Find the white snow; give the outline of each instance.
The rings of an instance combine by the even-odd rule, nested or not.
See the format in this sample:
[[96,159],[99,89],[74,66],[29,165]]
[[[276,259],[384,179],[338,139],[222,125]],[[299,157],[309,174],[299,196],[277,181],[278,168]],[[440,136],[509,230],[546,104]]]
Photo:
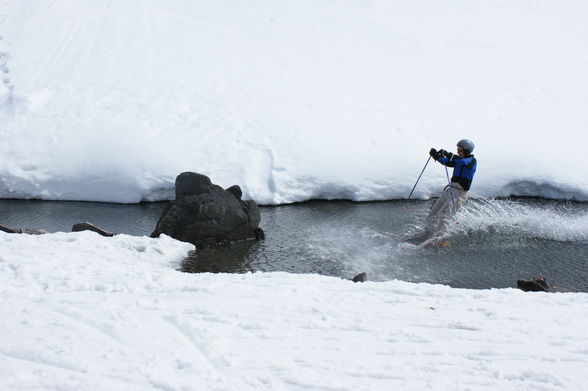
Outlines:
[[[459,138],[476,141],[479,170],[472,189],[473,196],[531,195],[588,201],[588,185],[582,148],[588,140],[588,23],[588,2],[573,0],[527,1],[423,0],[408,2],[376,0],[322,1],[302,0],[188,1],[0,0],[0,197],[125,202],[172,199],[174,178],[182,171],[202,172],[224,187],[239,184],[247,197],[268,205],[318,198],[364,200],[406,198],[425,162],[430,146],[452,149]],[[164,236],[158,239],[120,235],[107,239],[90,232],[49,234],[38,236],[0,234],[0,389],[5,390],[507,390],[581,390],[586,388],[588,293],[525,293],[514,289],[470,290],[398,281],[355,283],[331,277],[282,273],[228,274],[186,274],[176,270],[192,246]],[[446,180],[442,166],[430,165],[414,195],[423,199],[436,193]],[[524,227],[537,223],[532,215],[519,221]],[[585,215],[572,220],[583,229]],[[582,236],[566,225],[561,230]]]
[[121,235],[109,239],[90,232],[46,234],[39,236],[0,234],[0,390],[293,390],[584,390],[588,353],[586,322],[588,315],[588,293],[525,293],[516,289],[480,290],[453,289],[442,285],[415,284],[398,281],[360,283],[324,276],[280,273],[230,274],[187,274],[174,270],[192,246],[163,236],[159,239]]
[[[406,198],[432,147],[454,150],[457,139],[470,138],[476,143],[479,169],[471,194],[475,196],[533,195],[555,198],[588,200],[588,179],[582,146],[588,142],[588,49],[588,2],[575,0],[527,1],[423,0],[415,2],[368,0],[334,1],[184,1],[2,0],[0,16],[0,197],[131,202],[172,198],[175,175],[187,170],[204,173],[224,187],[239,183],[247,197],[265,204],[285,203],[313,198],[367,200]],[[414,196],[424,199],[438,192],[445,180],[444,168],[437,164],[427,170]]]

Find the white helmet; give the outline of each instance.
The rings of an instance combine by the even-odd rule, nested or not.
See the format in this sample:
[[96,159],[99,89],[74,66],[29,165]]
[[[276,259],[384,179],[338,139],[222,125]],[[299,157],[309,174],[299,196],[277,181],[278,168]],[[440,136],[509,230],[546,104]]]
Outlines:
[[457,146],[459,146],[463,148],[466,153],[466,154],[473,153],[475,147],[474,143],[470,140],[466,139],[463,139],[457,142]]

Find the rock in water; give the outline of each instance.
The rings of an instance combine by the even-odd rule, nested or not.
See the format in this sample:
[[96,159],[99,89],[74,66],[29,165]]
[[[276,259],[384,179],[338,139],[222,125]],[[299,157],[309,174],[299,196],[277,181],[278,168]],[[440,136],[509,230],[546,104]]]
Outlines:
[[16,229],[3,226],[0,225],[0,231],[8,233],[26,234],[39,235],[47,233],[47,231],[40,229]]
[[526,292],[531,291],[544,291],[549,292],[550,288],[547,284],[545,278],[541,277],[534,277],[533,280],[517,280],[517,287],[522,290]]
[[115,235],[114,233],[110,232],[107,231],[98,227],[91,223],[87,222],[81,222],[83,223],[78,223],[74,224],[72,228],[72,232],[75,232],[86,231],[86,230],[95,232],[103,236],[107,237],[111,237]]
[[162,233],[179,240],[192,243],[199,248],[203,248],[236,241],[259,238],[263,237],[258,226],[260,222],[260,211],[255,201],[245,201],[241,199],[242,192],[239,186],[235,185],[226,190],[217,185],[213,184],[207,176],[192,172],[184,172],[177,177],[175,183],[176,199],[164,212],[150,237],[157,237]]
[[355,276],[352,280],[354,282],[364,282],[368,280],[367,273],[365,272],[363,272]]
[[19,230],[7,227],[0,225],[0,231],[8,233],[22,233]]

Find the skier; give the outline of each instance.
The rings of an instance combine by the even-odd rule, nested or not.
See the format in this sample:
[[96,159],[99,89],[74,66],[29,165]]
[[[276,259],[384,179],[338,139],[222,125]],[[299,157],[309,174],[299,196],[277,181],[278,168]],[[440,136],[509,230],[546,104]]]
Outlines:
[[457,155],[442,149],[438,151],[434,148],[430,149],[429,153],[431,157],[443,165],[454,168],[450,183],[445,187],[443,192],[431,208],[428,216],[426,220],[426,226],[423,232],[415,236],[410,238],[410,240],[427,240],[446,231],[449,225],[450,220],[464,202],[467,197],[467,193],[470,189],[473,178],[476,171],[477,161],[472,153],[475,147],[473,142],[467,139],[463,139],[457,142]]

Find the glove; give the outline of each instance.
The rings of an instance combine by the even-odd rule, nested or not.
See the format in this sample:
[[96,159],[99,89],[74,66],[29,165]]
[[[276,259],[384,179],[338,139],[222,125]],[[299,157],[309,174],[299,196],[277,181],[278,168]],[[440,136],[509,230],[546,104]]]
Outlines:
[[443,149],[442,149],[438,151],[438,158],[444,157],[450,159],[450,158],[452,155],[451,153]]
[[437,158],[436,157],[438,153],[438,152],[435,148],[431,148],[429,152],[430,156],[434,158],[436,160]]

